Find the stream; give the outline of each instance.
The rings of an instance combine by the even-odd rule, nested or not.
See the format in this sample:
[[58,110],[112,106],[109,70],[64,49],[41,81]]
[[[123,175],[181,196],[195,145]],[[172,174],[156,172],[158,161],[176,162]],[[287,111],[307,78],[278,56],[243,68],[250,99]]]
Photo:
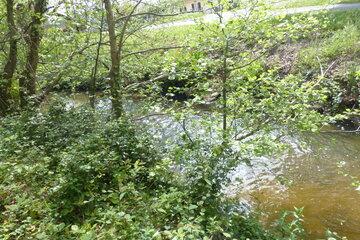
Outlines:
[[244,198],[257,208],[263,214],[262,219],[268,223],[273,223],[279,217],[281,212],[285,210],[294,210],[294,207],[304,207],[304,226],[309,234],[308,239],[319,239],[324,237],[324,232],[328,229],[337,233],[341,236],[345,236],[350,240],[360,240],[360,187],[351,185],[356,180],[351,177],[360,177],[360,135],[336,133],[319,133],[306,136],[309,146],[305,149],[297,149],[285,155],[279,159],[256,159],[252,162],[252,166],[240,165],[235,172],[234,175],[243,179],[243,183],[233,189],[238,196]]
[[[345,236],[350,240],[360,240],[360,185],[351,184],[360,179],[360,134],[333,132],[329,131],[324,133],[308,134],[296,137],[306,141],[306,145],[301,144],[296,138],[291,140],[292,150],[285,153],[281,157],[273,158],[255,158],[251,161],[251,165],[245,163],[241,164],[231,173],[231,177],[235,182],[225,190],[233,197],[239,198],[239,201],[245,202],[261,212],[261,218],[264,223],[271,224],[279,218],[281,212],[285,210],[294,210],[294,207],[304,207],[304,226],[309,234],[307,240],[324,239],[324,234],[327,228],[337,233],[341,236]],[[167,116],[154,116],[142,122],[151,126],[148,130],[156,137],[168,139],[182,131],[179,125]],[[76,107],[88,102],[88,97],[84,94],[75,94],[70,97],[68,103],[69,107]],[[96,104],[98,108],[109,108],[109,100],[103,99]],[[197,132],[202,132],[194,126],[190,126],[189,131],[195,128]],[[132,108],[137,105],[129,104],[128,108]]]

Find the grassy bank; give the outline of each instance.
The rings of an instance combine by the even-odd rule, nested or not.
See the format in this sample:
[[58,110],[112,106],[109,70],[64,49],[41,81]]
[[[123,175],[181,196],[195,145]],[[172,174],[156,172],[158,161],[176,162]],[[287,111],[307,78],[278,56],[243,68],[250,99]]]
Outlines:
[[290,44],[281,48],[277,56],[280,60],[280,64],[284,74],[298,74],[309,81],[319,81],[319,85],[328,89],[329,93],[329,101],[328,110],[337,112],[345,110],[347,108],[359,108],[360,70],[360,33],[360,11],[337,12],[318,15],[325,24],[320,33],[315,39],[305,39],[299,42]]
[[298,7],[313,6],[317,6],[333,4],[343,4],[356,3],[360,3],[360,1],[358,0],[279,0],[273,2],[277,3],[280,7],[285,8],[293,8]]

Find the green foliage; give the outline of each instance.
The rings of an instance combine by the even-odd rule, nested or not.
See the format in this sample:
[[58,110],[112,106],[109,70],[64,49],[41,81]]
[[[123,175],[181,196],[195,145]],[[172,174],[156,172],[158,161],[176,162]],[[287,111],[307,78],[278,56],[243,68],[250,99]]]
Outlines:
[[317,14],[318,18],[322,20],[324,22],[326,22],[326,28],[322,31],[326,30],[325,33],[330,34],[335,31],[343,29],[344,27],[348,25],[352,25],[359,26],[360,22],[359,18],[360,14],[360,10],[348,10],[350,11],[345,11],[325,12]]
[[[160,88],[163,94],[166,94],[166,96],[172,98],[177,99],[181,98],[186,99],[191,98],[196,91],[200,87],[205,83],[209,81],[214,75],[215,71],[212,67],[211,62],[210,63],[202,51],[187,53],[187,50],[179,52],[172,52],[165,55],[164,66],[161,72],[167,77],[164,81],[160,83]],[[203,88],[203,90],[209,93],[210,89],[208,88]]]
[[[296,130],[315,131],[323,123],[324,119],[313,107],[322,104],[326,99],[325,90],[315,88],[314,83],[307,83],[302,79],[296,76],[278,77],[276,70],[268,69],[263,62],[265,57],[270,54],[280,43],[303,38],[321,25],[316,17],[297,16],[291,17],[280,16],[275,18],[266,18],[266,5],[252,10],[246,18],[240,18],[228,21],[223,21],[222,13],[218,13],[218,22],[206,23],[201,23],[198,28],[204,33],[199,36],[199,42],[196,49],[203,54],[202,60],[212,69],[213,80],[199,83],[199,91],[192,103],[201,102],[204,97],[201,89],[211,89],[227,96],[217,101],[217,111],[228,119],[233,124],[227,129],[229,139],[242,139],[242,136],[258,134],[265,137],[255,138],[254,142],[269,141],[268,134],[275,130],[276,126],[287,126],[286,131]],[[248,5],[254,4],[249,1]],[[243,149],[242,145],[239,149]]]
[[[265,63],[266,59],[280,44],[309,38],[332,19],[304,15],[268,17],[266,4],[255,7],[248,17],[224,21],[220,12],[233,7],[230,1],[220,0],[219,22],[203,23],[195,26],[160,29],[144,28],[148,24],[162,23],[156,19],[134,18],[129,24],[123,44],[119,84],[123,86],[139,83],[149,84],[147,97],[157,96],[159,84],[151,81],[160,74],[167,74],[167,80],[159,85],[169,84],[165,92],[171,95],[183,92],[192,99],[183,104],[174,104],[175,119],[185,119],[194,111],[193,106],[202,102],[211,93],[226,94],[226,99],[216,101],[212,113],[198,121],[215,140],[187,135],[185,121],[183,138],[176,145],[154,148],[155,141],[145,134],[141,124],[137,125],[127,118],[115,119],[107,112],[97,112],[86,108],[70,109],[61,101],[55,102],[47,111],[33,110],[2,119],[0,125],[0,208],[2,212],[0,219],[0,238],[5,239],[245,239],[295,239],[303,235],[301,210],[286,212],[279,222],[280,235],[264,230],[256,219],[241,213],[236,204],[225,196],[221,189],[229,182],[228,173],[242,161],[283,150],[282,135],[299,131],[315,131],[329,119],[319,113],[318,108],[326,99],[328,92],[316,82],[308,82],[296,75],[278,76],[276,69],[269,69]],[[65,2],[68,18],[46,29],[41,43],[39,68],[37,76],[39,89],[54,84],[55,90],[88,91],[88,83],[93,74],[98,36],[98,25],[102,12],[85,4],[75,5]],[[301,66],[308,68],[327,63],[339,55],[357,51],[359,37],[358,26],[354,24],[340,30],[324,42],[318,42],[301,53]],[[107,74],[111,64],[105,35],[99,53],[98,89],[108,89]],[[358,94],[359,70],[355,69],[348,73],[351,89]],[[119,19],[131,11],[133,4],[115,6]],[[19,39],[19,73],[24,66],[24,40]],[[21,26],[29,16],[18,14],[17,24]],[[222,115],[226,115],[228,129],[220,128]],[[0,24],[0,39],[4,39],[5,24]],[[17,97],[18,85],[13,81],[13,96]],[[183,49],[170,50],[173,45]],[[241,1],[251,5],[253,1]],[[329,26],[323,34],[329,34]],[[117,29],[124,25],[117,24]]]
[[174,22],[179,21],[192,19],[196,20],[202,17],[204,17],[205,14],[202,12],[187,12],[189,13],[185,13],[161,19],[161,22],[165,23],[170,22]]
[[303,222],[303,208],[295,208],[295,210],[293,211],[285,211],[282,215],[280,219],[278,221],[279,230],[284,239],[291,240],[301,239],[304,237],[305,231],[302,224]]
[[360,34],[359,33],[359,21],[352,21],[350,16],[355,17],[359,13],[355,11],[349,13],[349,16],[340,13],[327,15],[327,23],[322,30],[321,38],[312,41],[303,48],[299,50],[298,58],[295,62],[295,71],[303,75],[309,80],[317,82],[320,88],[327,89],[328,101],[323,107],[327,112],[338,113],[342,112],[348,108],[357,107],[359,98],[358,87],[359,81],[357,75],[357,66],[359,62],[358,54]]
[[51,106],[48,112],[30,112],[3,119],[0,126],[0,156],[2,160],[0,164],[0,206],[2,210],[0,233],[1,239],[189,239],[208,239],[217,236],[223,239],[233,236],[239,239],[271,239],[270,234],[263,231],[254,219],[249,219],[236,211],[224,211],[229,203],[222,201],[211,187],[213,183],[203,179],[202,170],[195,181],[183,181],[183,177],[169,167],[173,164],[159,156],[149,138],[138,134],[134,127],[126,120],[110,120],[107,114],[94,112],[88,109],[68,109],[60,101]]
[[347,238],[346,237],[342,237],[337,234],[336,232],[332,232],[328,230],[327,229],[326,234],[327,240],[347,240]]
[[286,8],[292,8],[308,6],[316,6],[333,4],[337,4],[344,3],[342,4],[351,3],[357,3],[360,1],[358,0],[286,0],[285,2],[284,0],[280,6]]
[[300,52],[300,63],[303,67],[308,69],[318,65],[320,69],[320,64],[328,64],[332,61],[340,56],[345,56],[349,54],[353,54],[357,52],[359,48],[359,44],[360,36],[358,26],[348,25],[342,30],[338,31],[331,37],[319,43],[313,43],[313,45],[306,49]]

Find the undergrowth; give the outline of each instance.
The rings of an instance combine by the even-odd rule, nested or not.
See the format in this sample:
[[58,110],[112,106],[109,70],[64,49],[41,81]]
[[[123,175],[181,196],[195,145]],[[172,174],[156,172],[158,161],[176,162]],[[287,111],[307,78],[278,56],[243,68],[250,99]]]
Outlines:
[[228,211],[230,204],[211,191],[208,181],[204,181],[201,173],[197,173],[199,177],[190,182],[184,181],[179,172],[174,171],[168,159],[162,159],[153,145],[151,138],[137,135],[134,126],[127,119],[111,120],[106,114],[96,113],[89,109],[85,108],[67,110],[65,104],[59,103],[51,106],[48,112],[33,111],[2,119],[0,126],[0,206],[1,210],[0,223],[0,239],[231,239],[276,239],[264,230],[256,220],[237,211]]

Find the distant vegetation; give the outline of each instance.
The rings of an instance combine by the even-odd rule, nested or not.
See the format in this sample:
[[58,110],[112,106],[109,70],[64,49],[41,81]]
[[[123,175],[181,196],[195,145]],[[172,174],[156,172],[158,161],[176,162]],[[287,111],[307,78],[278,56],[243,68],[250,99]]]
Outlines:
[[360,1],[358,0],[281,0],[277,1],[274,2],[276,2],[280,5],[284,7],[296,7],[311,6],[315,6],[331,4],[339,4],[356,3],[360,3]]

